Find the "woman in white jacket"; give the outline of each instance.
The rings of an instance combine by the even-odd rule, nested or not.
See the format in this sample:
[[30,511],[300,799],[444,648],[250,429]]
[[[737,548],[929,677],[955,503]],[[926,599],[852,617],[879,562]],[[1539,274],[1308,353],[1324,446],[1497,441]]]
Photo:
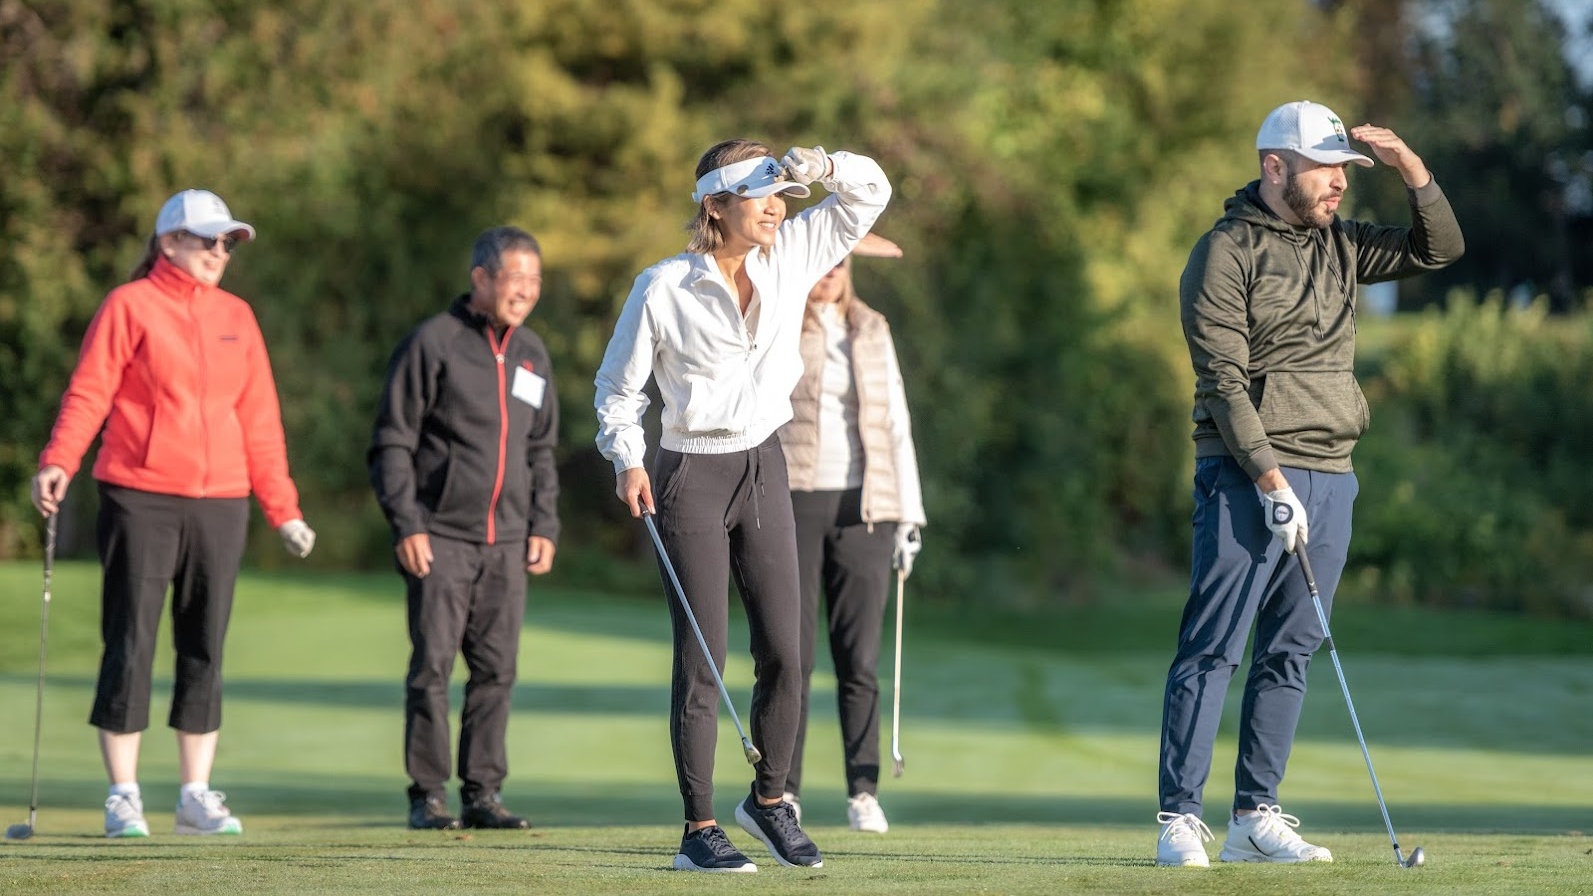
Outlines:
[[[801,344],[805,373],[793,395],[793,419],[778,432],[787,460],[796,526],[803,612],[801,634],[803,673],[802,708],[786,799],[799,808],[802,765],[821,606],[835,677],[848,797],[848,823],[853,830],[884,834],[889,826],[877,799],[880,766],[878,665],[884,612],[893,568],[905,579],[921,544],[918,532],[925,519],[905,389],[887,321],[855,295],[849,257],[821,278],[809,294]],[[872,233],[857,248],[856,255],[900,257],[897,245]]]
[[[599,447],[617,471],[616,493],[635,516],[651,512],[717,667],[723,669],[728,625],[727,585],[733,572],[747,614],[756,675],[750,717],[752,737],[762,751],[750,793],[736,808],[737,821],[783,865],[820,867],[823,860],[783,797],[796,737],[801,700],[800,615],[795,530],[785,463],[776,432],[791,416],[790,396],[803,372],[799,344],[806,297],[813,284],[851,251],[884,209],[892,192],[885,174],[871,158],[795,147],[779,160],[763,143],[738,138],[711,146],[698,163],[693,198],[698,205],[687,250],[640,273],[625,303],[595,381]],[[755,866],[732,845],[714,817],[712,782],[718,706],[717,685],[678,601],[670,597],[674,642],[670,732],[687,825],[673,866],[680,871],[754,871]],[[655,377],[663,402],[661,443],[651,473],[644,467],[644,385]],[[832,195],[788,220],[783,193],[805,198],[816,180]]]

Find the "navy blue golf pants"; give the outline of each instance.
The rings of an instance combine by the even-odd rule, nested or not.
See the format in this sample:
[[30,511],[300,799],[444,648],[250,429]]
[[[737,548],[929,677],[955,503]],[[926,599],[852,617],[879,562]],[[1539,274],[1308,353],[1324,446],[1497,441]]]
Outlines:
[[[1283,550],[1282,541],[1267,528],[1259,490],[1234,459],[1225,457],[1197,459],[1194,490],[1193,559],[1190,593],[1181,621],[1177,651],[1166,682],[1159,770],[1159,798],[1162,811],[1200,814],[1225,694],[1253,625],[1255,633],[1241,707],[1233,809],[1252,809],[1263,803],[1275,805],[1304,698],[1310,659],[1323,641],[1323,631],[1297,560]],[[1305,508],[1309,527],[1309,556],[1326,612],[1346,562],[1357,481],[1354,473],[1326,473],[1286,467],[1282,471]]]

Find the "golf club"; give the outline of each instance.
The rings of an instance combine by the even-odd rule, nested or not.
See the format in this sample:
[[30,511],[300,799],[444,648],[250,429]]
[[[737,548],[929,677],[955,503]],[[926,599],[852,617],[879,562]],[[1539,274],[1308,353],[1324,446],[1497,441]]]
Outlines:
[[729,712],[739,735],[747,762],[754,765],[762,759],[761,753],[752,743],[744,729],[706,641],[691,609],[683,588],[667,553],[652,517],[652,512],[644,508],[643,518],[659,557],[678,596],[680,604],[694,632],[725,705]]
[[1370,756],[1329,627],[1327,619],[1303,541],[1295,551],[1307,584],[1341,688],[1393,848],[1396,863],[1405,868],[1419,867],[1425,863],[1425,851],[1419,846],[1413,848],[1408,858],[1402,854]]
[[900,750],[900,740],[899,735],[900,721],[901,664],[903,632],[903,596],[906,571],[897,569],[895,644],[893,682],[892,755],[894,762],[893,773],[894,777],[901,777],[904,770],[905,760]]
[[46,640],[48,625],[48,613],[51,600],[51,582],[53,571],[53,560],[56,542],[57,516],[53,514],[47,518],[43,576],[43,591],[41,613],[40,640],[37,681],[35,727],[33,749],[31,791],[28,822],[8,826],[5,837],[9,840],[23,840],[31,838],[34,834],[38,801],[40,739],[42,725],[42,699],[45,680]]

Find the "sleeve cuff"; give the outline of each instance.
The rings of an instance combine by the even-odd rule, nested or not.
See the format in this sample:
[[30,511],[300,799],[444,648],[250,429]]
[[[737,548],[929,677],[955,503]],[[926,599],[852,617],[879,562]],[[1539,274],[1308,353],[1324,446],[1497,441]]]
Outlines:
[[1444,196],[1443,191],[1438,187],[1436,177],[1430,174],[1429,181],[1420,188],[1411,188],[1407,186],[1408,199],[1413,207],[1425,207],[1440,201]]

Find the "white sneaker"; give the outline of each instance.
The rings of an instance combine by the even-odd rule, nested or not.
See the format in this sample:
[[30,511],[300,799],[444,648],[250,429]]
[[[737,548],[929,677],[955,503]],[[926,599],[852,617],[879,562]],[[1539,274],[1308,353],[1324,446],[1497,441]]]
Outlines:
[[192,795],[184,794],[178,801],[174,833],[196,835],[237,835],[242,833],[242,824],[224,804],[226,797],[221,791],[209,790]]
[[1157,820],[1162,826],[1158,841],[1156,862],[1158,866],[1189,867],[1209,867],[1209,858],[1203,844],[1216,838],[1201,818],[1192,813],[1181,814],[1163,811],[1158,813]]
[[788,791],[783,793],[782,800],[791,805],[797,822],[800,826],[802,819],[802,812],[800,798],[797,794]]
[[882,808],[873,794],[861,793],[848,799],[848,817],[851,830],[882,834],[888,831],[888,823]]
[[1261,804],[1253,814],[1231,819],[1224,845],[1218,858],[1226,862],[1267,862],[1278,863],[1333,862],[1329,849],[1307,843],[1293,829],[1299,826],[1300,820],[1296,817],[1282,813],[1277,805]]
[[105,801],[105,837],[110,838],[142,838],[150,836],[148,824],[144,817],[141,797],[137,795],[113,795]]

